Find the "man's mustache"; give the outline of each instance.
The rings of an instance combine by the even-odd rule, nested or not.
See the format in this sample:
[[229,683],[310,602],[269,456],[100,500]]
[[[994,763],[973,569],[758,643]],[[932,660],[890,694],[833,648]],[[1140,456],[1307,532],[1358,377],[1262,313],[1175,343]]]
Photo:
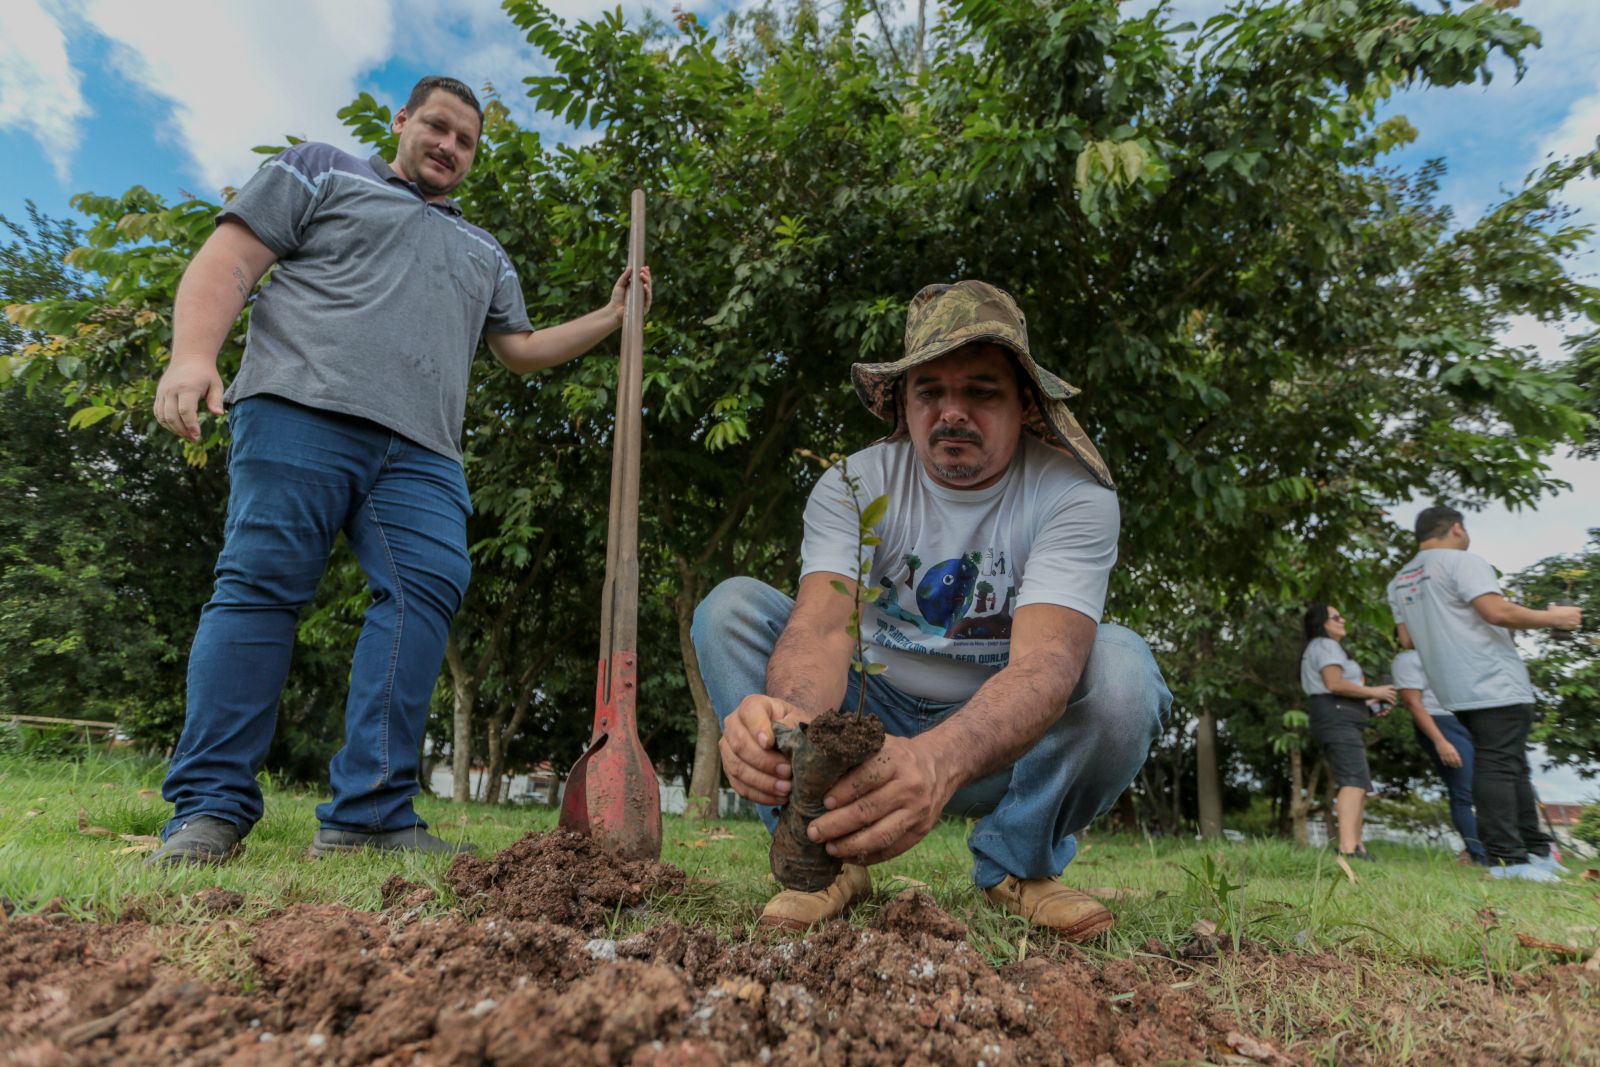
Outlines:
[[954,440],[970,442],[981,445],[983,441],[982,435],[976,430],[966,427],[944,427],[933,431],[929,438],[929,444],[935,444],[944,440]]

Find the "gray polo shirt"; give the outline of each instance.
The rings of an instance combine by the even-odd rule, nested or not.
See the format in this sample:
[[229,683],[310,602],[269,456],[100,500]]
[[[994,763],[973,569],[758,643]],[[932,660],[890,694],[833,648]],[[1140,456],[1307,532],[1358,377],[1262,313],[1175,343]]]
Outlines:
[[1440,548],[1421,551],[1388,585],[1388,600],[1395,620],[1406,625],[1440,705],[1452,712],[1533,703],[1534,696],[1529,677],[1508,630],[1486,622],[1471,605],[1477,597],[1501,591],[1498,576],[1489,562],[1467,551]]
[[518,279],[504,250],[488,233],[464,221],[454,201],[430,203],[378,155],[364,161],[326,144],[299,143],[268,160],[217,217],[243,222],[279,259],[254,305],[242,367],[224,397],[231,404],[257,394],[270,394],[318,409],[365,418],[458,462],[470,365],[483,332],[515,333],[531,329]]

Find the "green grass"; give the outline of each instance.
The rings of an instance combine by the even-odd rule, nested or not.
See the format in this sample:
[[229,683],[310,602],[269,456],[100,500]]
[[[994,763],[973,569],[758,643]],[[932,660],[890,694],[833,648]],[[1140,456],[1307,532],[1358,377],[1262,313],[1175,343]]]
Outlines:
[[[1434,974],[1502,978],[1552,962],[1549,954],[1519,946],[1515,934],[1592,948],[1600,941],[1600,894],[1595,883],[1570,880],[1559,886],[1496,882],[1475,869],[1458,867],[1448,853],[1380,844],[1371,847],[1380,862],[1356,868],[1360,881],[1351,885],[1328,853],[1269,839],[1222,845],[1137,838],[1088,834],[1067,878],[1073,885],[1124,891],[1111,905],[1119,920],[1109,940],[1088,950],[1114,959],[1137,955],[1149,938],[1181,946],[1196,921],[1207,918],[1279,952],[1327,952],[1410,966]],[[193,895],[211,886],[240,891],[249,901],[241,918],[292,903],[340,903],[369,910],[379,906],[379,886],[394,872],[440,890],[440,909],[449,905],[445,858],[381,855],[305,860],[319,796],[267,783],[265,815],[238,860],[222,868],[150,870],[119,834],[154,835],[169,813],[159,794],[162,764],[96,753],[71,762],[0,756],[0,892],[23,912],[41,909],[58,896],[75,915],[107,919],[134,914],[154,922],[182,922],[201,915]],[[692,879],[686,894],[660,902],[655,913],[729,933],[751,928],[774,887],[767,872],[765,832],[753,821],[704,822],[666,817],[663,856]],[[946,821],[912,852],[874,870],[876,898],[855,913],[854,921],[868,921],[900,877],[925,882],[941,906],[969,923],[973,945],[999,964],[1038,949],[1024,922],[991,909],[970,884],[965,824]],[[465,805],[423,796],[417,806],[437,834],[467,838],[489,853],[556,822],[553,809]],[[653,921],[648,917],[618,918],[618,932]],[[225,961],[230,953],[195,944],[195,953]],[[81,833],[79,812],[88,824],[112,834]]]

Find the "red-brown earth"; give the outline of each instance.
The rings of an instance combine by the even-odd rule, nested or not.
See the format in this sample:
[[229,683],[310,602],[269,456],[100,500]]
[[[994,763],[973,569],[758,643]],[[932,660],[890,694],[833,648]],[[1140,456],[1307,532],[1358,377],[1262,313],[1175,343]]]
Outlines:
[[[203,920],[188,924],[86,923],[57,909],[0,923],[0,1061],[9,1064],[441,1064],[682,1065],[1009,1064],[1308,1063],[1331,1047],[1313,1011],[1280,1021],[1283,989],[1314,985],[1329,1003],[1325,1023],[1352,1031],[1332,1045],[1340,1062],[1385,1062],[1384,1022],[1437,1038],[1437,1048],[1411,1041],[1414,1063],[1590,1063],[1600,1042],[1592,976],[1577,967],[1551,968],[1511,989],[1434,978],[1436,1020],[1392,1017],[1403,974],[1329,956],[1285,956],[1223,942],[1171,955],[1154,942],[1132,958],[1103,962],[1065,946],[995,969],[967,942],[965,925],[918,892],[885,902],[865,929],[837,921],[800,939],[777,941],[731,939],[669,921],[616,941],[604,936],[608,920],[683,888],[683,874],[662,864],[615,864],[570,834],[531,834],[491,860],[460,858],[449,874],[459,902],[449,914],[436,914],[432,890],[391,878],[378,914],[337,906],[293,906],[244,923],[240,895],[217,890],[196,896]],[[1350,1025],[1365,1010],[1373,1027]]]

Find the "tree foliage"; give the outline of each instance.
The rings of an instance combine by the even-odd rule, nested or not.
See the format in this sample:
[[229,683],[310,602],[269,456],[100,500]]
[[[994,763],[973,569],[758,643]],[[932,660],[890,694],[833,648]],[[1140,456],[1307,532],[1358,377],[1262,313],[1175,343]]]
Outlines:
[[[1075,406],[1117,476],[1125,524],[1108,613],[1151,637],[1179,710],[1144,783],[1150,810],[1190,817],[1196,719],[1219,736],[1221,769],[1237,791],[1288,788],[1277,737],[1296,706],[1294,618],[1307,598],[1335,600],[1369,638],[1372,674],[1389,658],[1381,586],[1405,550],[1384,503],[1414,497],[1530,505],[1555,486],[1544,460],[1591,431],[1581,384],[1589,348],[1553,364],[1502,340],[1512,315],[1553,323],[1596,310],[1596,294],[1569,267],[1588,231],[1566,218],[1559,195],[1597,156],[1551,162],[1478,220],[1461,221],[1437,201],[1441,163],[1403,174],[1384,155],[1415,135],[1403,117],[1376,117],[1397,89],[1485,81],[1496,56],[1521,69],[1539,34],[1500,4],[1426,11],[1401,0],[1311,0],[1243,5],[1196,28],[1174,27],[1165,8],[1124,19],[1113,0],[956,0],[929,37],[923,66],[860,29],[871,9],[851,0],[830,20],[812,3],[728,17],[719,36],[686,12],[668,26],[629,27],[618,12],[571,25],[535,0],[507,0],[509,20],[550,62],[524,89],[540,110],[592,131],[572,144],[546,144],[491,102],[478,162],[461,195],[469,216],[499,237],[519,270],[535,322],[557,322],[600,302],[620,260],[628,190],[642,184],[650,198],[650,260],[660,285],[646,334],[640,705],[647,745],[669,772],[694,767],[698,789],[715,779],[714,730],[686,637],[692,605],[720,577],[750,572],[782,586],[796,578],[800,511],[813,477],[795,450],[850,451],[880,434],[848,388],[848,364],[896,353],[909,297],[926,283],[978,276],[1011,290],[1026,313],[1038,358],[1084,389]],[[526,756],[571,760],[589,731],[615,361],[604,351],[528,381],[480,369],[468,402],[466,441],[475,583],[455,630],[450,678],[457,752],[526,695]],[[147,400],[167,350],[172,287],[216,205],[168,205],[140,189],[78,201],[93,223],[75,262],[107,279],[103,298],[35,301],[16,321],[50,336],[15,362],[17,375],[104,421],[82,432],[153,434]],[[340,114],[367,145],[389,147],[389,109],[364,94]],[[199,464],[224,438],[216,425],[184,458]],[[1414,761],[1396,749],[1394,776],[1410,775]]]
[[1527,663],[1537,693],[1542,717],[1533,734],[1555,763],[1568,765],[1587,778],[1600,776],[1596,758],[1600,751],[1600,529],[1590,529],[1588,546],[1578,554],[1546,558],[1513,576],[1507,583],[1511,592],[1529,606],[1539,608],[1556,601],[1576,602],[1584,611],[1583,627],[1575,632],[1534,631],[1527,635],[1537,650]]

